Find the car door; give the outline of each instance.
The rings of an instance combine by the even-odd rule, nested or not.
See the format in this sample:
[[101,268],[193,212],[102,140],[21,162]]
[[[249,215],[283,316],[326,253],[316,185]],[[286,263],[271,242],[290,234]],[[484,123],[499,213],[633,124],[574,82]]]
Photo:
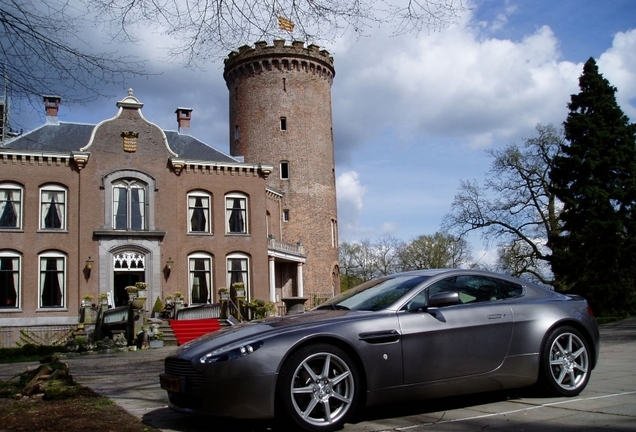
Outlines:
[[462,275],[439,281],[424,289],[418,296],[420,300],[436,293],[445,291],[458,292],[461,300],[460,304],[438,307],[425,308],[399,312],[399,317],[402,335],[404,384],[412,384],[485,373],[493,370],[501,365],[507,353],[512,333],[513,319],[511,308],[498,297],[497,279],[480,276]]

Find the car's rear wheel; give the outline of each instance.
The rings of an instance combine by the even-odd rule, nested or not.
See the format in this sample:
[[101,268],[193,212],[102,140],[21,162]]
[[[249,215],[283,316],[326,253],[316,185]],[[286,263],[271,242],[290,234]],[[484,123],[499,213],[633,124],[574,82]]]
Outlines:
[[277,388],[277,394],[279,405],[284,411],[288,420],[292,422],[294,426],[310,431],[332,431],[340,428],[354,412],[359,398],[359,378],[355,365],[346,352],[339,348],[328,344],[316,344],[302,348],[288,359],[282,367]]
[[585,339],[577,329],[569,326],[554,328],[544,342],[541,361],[541,378],[544,386],[551,394],[570,396],[578,395],[586,386],[589,380],[591,372],[590,349]]

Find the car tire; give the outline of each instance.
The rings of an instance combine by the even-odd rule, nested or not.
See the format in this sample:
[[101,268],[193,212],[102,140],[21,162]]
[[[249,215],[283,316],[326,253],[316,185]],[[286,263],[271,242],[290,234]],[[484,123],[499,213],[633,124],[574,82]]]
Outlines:
[[306,346],[295,353],[282,365],[277,386],[277,398],[278,408],[283,411],[282,416],[276,416],[290,424],[293,430],[303,430],[317,432],[333,431],[341,428],[355,411],[360,395],[360,382],[358,372],[354,363],[346,352],[335,346],[323,343]]
[[552,395],[565,396],[576,396],[585,388],[589,380],[592,368],[590,349],[585,337],[575,328],[568,326],[562,326],[552,330],[544,341],[541,353],[541,360],[540,381],[544,389]]

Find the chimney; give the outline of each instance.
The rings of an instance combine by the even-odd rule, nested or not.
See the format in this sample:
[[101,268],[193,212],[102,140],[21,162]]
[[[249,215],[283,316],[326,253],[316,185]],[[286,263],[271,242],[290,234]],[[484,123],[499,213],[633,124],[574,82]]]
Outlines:
[[179,107],[175,112],[177,115],[178,129],[179,133],[189,131],[190,127],[191,118],[192,112],[192,108],[187,108]]
[[44,95],[43,100],[45,105],[46,121],[47,124],[59,124],[58,117],[58,113],[61,97],[53,95]]

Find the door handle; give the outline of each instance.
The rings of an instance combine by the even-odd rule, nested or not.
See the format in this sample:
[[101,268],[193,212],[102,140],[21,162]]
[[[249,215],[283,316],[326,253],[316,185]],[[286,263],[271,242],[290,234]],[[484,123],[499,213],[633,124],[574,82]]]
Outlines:
[[488,315],[488,319],[500,319],[505,317],[505,314],[491,314],[493,315]]

